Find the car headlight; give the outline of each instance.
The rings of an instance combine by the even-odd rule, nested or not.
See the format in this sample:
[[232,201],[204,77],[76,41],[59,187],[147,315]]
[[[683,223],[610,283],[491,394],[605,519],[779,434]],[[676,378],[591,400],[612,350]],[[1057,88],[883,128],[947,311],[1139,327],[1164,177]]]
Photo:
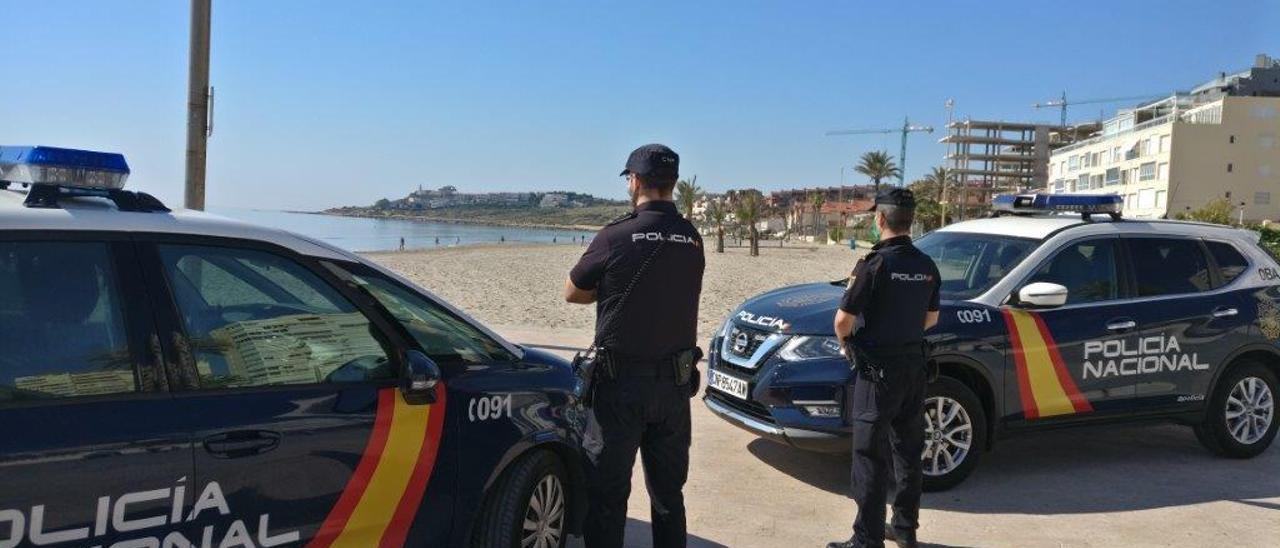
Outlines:
[[718,331],[716,337],[721,339],[725,338],[728,334],[733,324],[733,316],[730,316],[723,324],[721,328]]
[[800,336],[790,339],[779,351],[778,356],[786,361],[792,362],[819,359],[843,358],[843,350],[841,345],[835,337],[829,336]]

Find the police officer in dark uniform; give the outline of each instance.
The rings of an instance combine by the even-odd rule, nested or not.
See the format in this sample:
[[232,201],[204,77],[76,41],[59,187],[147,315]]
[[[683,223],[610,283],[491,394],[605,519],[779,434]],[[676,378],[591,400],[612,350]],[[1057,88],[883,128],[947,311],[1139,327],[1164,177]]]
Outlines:
[[678,175],[679,156],[667,146],[655,144],[642,146],[632,152],[621,175],[626,177],[635,210],[599,231],[566,281],[566,301],[579,304],[597,303],[596,347],[598,364],[593,384],[592,409],[600,427],[601,446],[588,467],[590,504],[584,539],[588,548],[622,547],[632,472],[637,451],[641,454],[651,501],[652,544],[657,548],[686,546],[686,522],[682,489],[687,477],[691,433],[689,400],[697,390],[698,374],[695,366],[702,353],[696,348],[696,319],[705,261],[702,240],[694,226],[680,215],[671,197]]
[[[828,548],[882,547],[887,536],[901,546],[915,546],[922,481],[921,457],[924,445],[923,403],[927,379],[927,359],[923,336],[938,320],[940,275],[933,260],[914,246],[908,233],[914,219],[915,200],[910,190],[895,188],[880,193],[875,200],[875,221],[883,239],[857,263],[835,319],[835,334],[842,342],[855,367],[850,409],[853,442],[852,493],[859,509],[849,541],[828,544]],[[885,524],[887,488],[892,479],[896,482],[893,523]]]

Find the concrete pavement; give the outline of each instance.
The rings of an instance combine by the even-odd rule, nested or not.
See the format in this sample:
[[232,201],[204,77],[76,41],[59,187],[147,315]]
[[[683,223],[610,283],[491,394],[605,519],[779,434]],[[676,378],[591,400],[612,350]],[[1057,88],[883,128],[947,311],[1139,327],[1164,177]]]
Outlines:
[[[1189,429],[1169,424],[1064,430],[1003,440],[965,483],[950,491],[924,495],[920,541],[937,546],[1280,546],[1280,448],[1273,447],[1255,460],[1219,459],[1201,448]],[[806,453],[757,438],[712,415],[698,398],[693,403],[693,438],[690,478],[685,490],[691,546],[774,547],[822,546],[829,541],[847,538],[855,508],[844,494],[849,476],[849,457]],[[497,329],[511,340],[547,346],[566,357],[590,342],[590,333],[575,331],[546,332],[515,327]],[[629,510],[627,546],[648,547],[648,502],[638,459]]]

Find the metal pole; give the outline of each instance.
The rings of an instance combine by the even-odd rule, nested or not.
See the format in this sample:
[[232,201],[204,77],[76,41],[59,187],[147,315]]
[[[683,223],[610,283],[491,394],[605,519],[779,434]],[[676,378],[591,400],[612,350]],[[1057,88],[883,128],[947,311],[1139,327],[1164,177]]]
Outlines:
[[[940,222],[940,226],[946,226],[949,206],[949,189],[948,180],[952,177],[951,170],[953,160],[944,158],[947,160],[944,164],[946,168],[945,176],[941,182],[942,186],[940,199],[941,203]],[[954,99],[947,99],[945,103],[946,114],[946,131],[949,131],[953,119]]]
[[1065,128],[1067,124],[1067,102],[1065,90],[1061,93],[1060,118],[1060,125]]
[[205,188],[207,145],[209,126],[209,73],[211,0],[191,0],[187,136],[185,193],[184,205],[187,209],[200,210],[205,209]]
[[909,118],[904,118],[904,123],[902,131],[900,158],[900,167],[898,175],[898,186],[903,188],[906,168],[906,161],[907,139],[909,128],[910,127]]

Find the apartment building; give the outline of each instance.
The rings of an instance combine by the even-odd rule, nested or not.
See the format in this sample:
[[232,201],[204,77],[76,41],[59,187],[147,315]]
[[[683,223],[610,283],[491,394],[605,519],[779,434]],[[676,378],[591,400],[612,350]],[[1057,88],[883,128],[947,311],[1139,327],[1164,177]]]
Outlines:
[[1049,160],[1049,193],[1098,193],[1123,195],[1125,216],[1136,218],[1171,218],[1225,197],[1249,221],[1280,220],[1280,96],[1280,64],[1260,55],[1254,68],[1234,75],[1222,75],[1184,94],[1178,94],[1123,111],[1104,122],[1099,135],[1055,150]]

